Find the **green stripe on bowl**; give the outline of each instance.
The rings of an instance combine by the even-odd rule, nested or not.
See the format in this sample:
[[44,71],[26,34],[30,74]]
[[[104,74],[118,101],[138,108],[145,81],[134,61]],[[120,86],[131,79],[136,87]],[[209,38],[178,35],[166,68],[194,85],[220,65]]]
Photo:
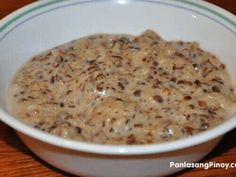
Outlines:
[[228,22],[235,27],[236,27],[236,20],[232,20],[219,12],[212,9],[199,4],[193,2],[188,0],[174,0],[176,1],[185,3],[199,8],[207,11],[210,12],[215,15],[223,19]]
[[[67,0],[50,0],[50,1],[44,4],[39,5],[31,8],[25,11],[14,17],[8,21],[0,27],[0,33],[3,32],[6,28],[19,19],[25,16],[30,13],[47,6],[55,4]],[[207,11],[221,18],[229,23],[235,27],[236,27],[236,21],[232,20],[219,12],[216,11],[212,9],[196,3],[188,0],[173,0],[175,1],[183,3],[199,8]]]
[[24,16],[32,12],[47,6],[60,2],[65,1],[63,0],[51,0],[51,1],[44,4],[43,4],[33,7],[32,8],[25,11],[14,17],[8,21],[0,27],[0,33],[4,31],[6,28],[19,19]]

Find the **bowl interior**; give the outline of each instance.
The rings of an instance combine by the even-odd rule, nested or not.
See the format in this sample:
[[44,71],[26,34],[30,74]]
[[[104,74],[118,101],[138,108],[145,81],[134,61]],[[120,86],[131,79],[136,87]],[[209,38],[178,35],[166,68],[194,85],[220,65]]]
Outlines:
[[[103,1],[82,1],[70,0],[42,6],[46,2],[40,2],[24,9],[25,14],[20,16],[21,12],[17,12],[14,16],[15,20],[6,27],[0,34],[0,106],[3,111],[7,112],[6,101],[6,93],[9,82],[18,68],[31,57],[38,53],[55,46],[86,35],[97,33],[118,33],[139,34],[148,29],[153,29],[166,40],[176,40],[195,41],[199,42],[201,47],[217,55],[226,65],[233,79],[236,80],[235,60],[236,52],[235,48],[236,44],[236,27],[217,15],[205,9],[182,2],[161,0],[159,1],[127,1],[123,0],[111,1],[101,0]],[[0,23],[0,26],[7,21],[13,17],[9,17]],[[224,16],[231,16],[225,12]]]

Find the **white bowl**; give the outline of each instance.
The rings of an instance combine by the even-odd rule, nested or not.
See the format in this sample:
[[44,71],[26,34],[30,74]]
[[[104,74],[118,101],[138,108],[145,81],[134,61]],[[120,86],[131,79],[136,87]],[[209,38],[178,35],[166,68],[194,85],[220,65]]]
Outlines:
[[235,48],[236,44],[236,20],[235,16],[224,10],[203,1],[151,0],[103,0],[99,1],[91,0],[69,0],[65,1],[57,0],[40,1],[27,6],[2,19],[0,25],[0,120],[14,128],[28,147],[42,159],[55,166],[70,173],[78,175],[106,177],[126,177],[161,176],[173,173],[182,169],[170,167],[170,162],[195,162],[199,160],[214,148],[224,134],[232,129],[236,127],[236,116],[230,119],[215,128],[198,135],[176,141],[159,144],[123,146],[100,145],[83,142],[77,142],[47,134],[26,125],[11,116],[6,107],[6,93],[9,82],[16,70],[27,60],[32,56],[40,52],[55,46],[86,35],[102,32],[107,33],[124,33],[139,34],[146,29],[152,29],[156,31],[166,40],[175,40],[196,41],[200,43],[201,47],[215,54],[221,58],[228,68],[233,79],[236,80],[235,60],[236,52]]

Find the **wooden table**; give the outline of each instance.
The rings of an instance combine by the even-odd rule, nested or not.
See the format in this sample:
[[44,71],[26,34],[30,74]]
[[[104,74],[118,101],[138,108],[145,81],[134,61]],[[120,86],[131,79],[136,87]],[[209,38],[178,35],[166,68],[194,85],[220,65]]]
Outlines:
[[[0,177],[6,176],[7,177],[46,177],[72,177],[72,175],[63,172],[49,165],[41,160],[32,153],[21,141],[16,135],[14,131],[10,128],[4,124],[0,122]],[[236,163],[236,129],[227,134],[221,142],[208,156],[204,158],[201,162],[207,162],[211,161],[220,162]],[[223,169],[212,169],[207,170],[201,169],[188,169],[174,175],[172,176],[187,177],[189,176],[194,177],[214,177],[219,176],[236,177],[236,168],[227,170]],[[25,5],[35,1],[36,0],[0,0],[0,19],[6,15],[19,8]],[[208,0],[208,1],[218,5],[236,14],[236,0]]]

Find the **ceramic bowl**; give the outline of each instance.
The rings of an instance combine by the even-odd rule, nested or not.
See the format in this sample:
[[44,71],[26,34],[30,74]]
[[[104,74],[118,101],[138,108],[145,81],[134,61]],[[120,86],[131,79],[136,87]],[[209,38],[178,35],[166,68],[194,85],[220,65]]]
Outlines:
[[16,130],[23,142],[36,154],[41,158],[50,164],[60,169],[76,175],[106,177],[129,177],[160,176],[167,175],[183,169],[179,168],[170,167],[170,162],[196,162],[202,158],[215,147],[223,135],[227,132],[236,127],[236,117],[234,116],[217,127],[192,137],[159,144],[126,146],[124,145],[101,145],[83,142],[78,142],[54,136],[40,131],[26,125],[16,119],[8,112],[6,104],[6,93],[9,82],[18,68],[32,56],[45,50],[83,36],[96,33],[127,33],[136,35],[141,33],[147,29],[152,29],[156,31],[166,40],[174,40],[195,41],[199,42],[201,47],[211,52],[220,57],[227,67],[233,79],[236,80],[235,60],[236,52],[235,48],[236,44],[236,20],[235,16],[220,8],[202,1],[180,0],[104,0],[98,1],[94,0],[48,0],[36,2],[21,9],[0,20],[0,120]]

